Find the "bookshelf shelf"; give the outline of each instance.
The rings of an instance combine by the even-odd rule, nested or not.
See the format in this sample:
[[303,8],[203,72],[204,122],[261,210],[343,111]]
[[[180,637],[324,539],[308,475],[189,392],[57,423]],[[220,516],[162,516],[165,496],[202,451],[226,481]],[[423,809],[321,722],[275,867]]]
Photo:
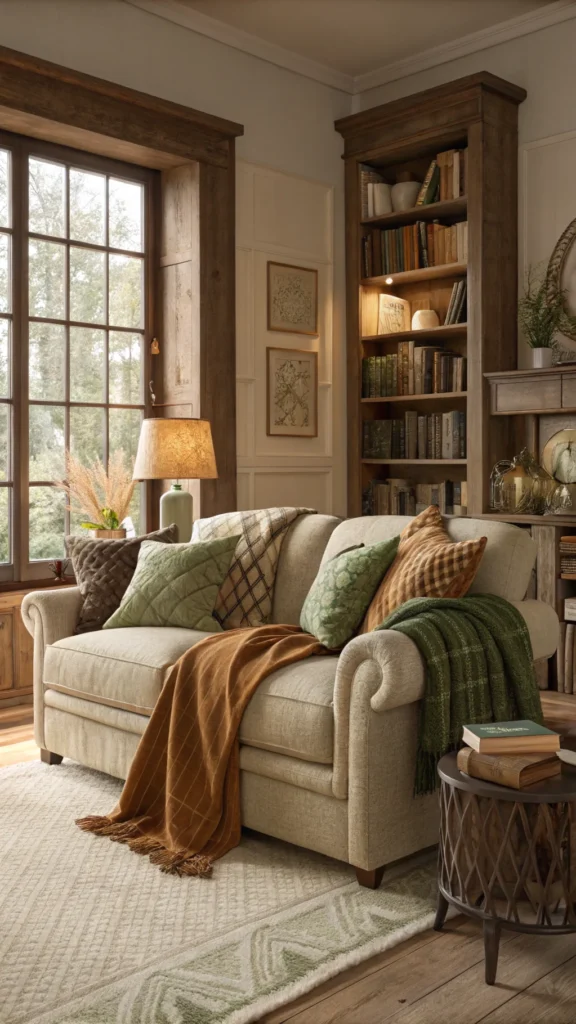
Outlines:
[[457,323],[459,324],[443,325],[435,328],[410,331],[395,332],[388,334],[362,336],[362,343],[375,342],[399,342],[405,340],[429,340],[438,341],[460,336],[466,334],[468,325],[465,323]]
[[[492,465],[515,452],[513,425],[490,414],[490,396],[483,374],[513,370],[516,366],[518,106],[526,97],[524,90],[485,71],[343,118],[335,123],[344,140],[346,204],[348,516],[357,516],[369,507],[377,485],[394,476],[392,467],[406,467],[404,490],[379,489],[378,506],[394,513],[399,502],[407,509],[434,492],[448,512],[451,505],[466,506],[467,514],[475,517],[489,508],[489,478]],[[362,398],[362,377],[366,385],[366,359],[391,359],[393,375],[403,361],[403,375],[421,372],[427,358],[417,362],[413,354],[422,343],[442,350],[431,372],[467,371],[467,392]],[[370,422],[389,421],[406,438],[414,428],[415,413],[425,418],[428,441],[441,435],[456,444],[463,425],[467,436],[467,459],[383,459],[362,457],[362,446],[371,435]],[[431,183],[441,201],[378,217],[366,217],[371,185],[411,179]],[[461,260],[412,270],[363,277],[364,268],[388,266],[395,253],[395,265],[423,263],[455,255],[457,250]],[[442,326],[426,331],[406,330],[415,310],[434,309]],[[376,334],[385,294],[403,301],[389,305],[384,315],[395,318],[404,329],[396,334]],[[459,304],[466,302],[469,322],[444,325],[448,311],[466,317]],[[376,450],[391,429],[387,422],[375,431]],[[497,246],[493,240],[493,224],[499,225]],[[413,226],[421,220],[427,225],[418,233]],[[383,363],[376,362],[376,374],[383,372]],[[450,387],[460,378],[447,376]],[[433,221],[446,230],[430,229]],[[465,357],[466,368],[455,361]]]
[[364,286],[375,286],[398,287],[404,285],[448,278],[464,277],[467,273],[468,264],[454,262],[437,266],[428,267],[368,278],[363,278],[360,283]]
[[454,200],[443,201],[415,207],[411,209],[362,220],[362,225],[366,227],[380,227],[384,229],[391,227],[415,223],[417,221],[431,221],[436,219],[449,220],[465,216],[467,211],[467,197],[464,196]]
[[442,466],[467,466],[467,459],[382,459],[364,458],[361,460],[363,465],[419,465]]
[[450,399],[451,400],[467,398],[467,391],[460,392],[444,392],[424,394],[400,395],[369,398],[361,398],[362,404],[379,404],[391,402],[404,402],[440,400]]

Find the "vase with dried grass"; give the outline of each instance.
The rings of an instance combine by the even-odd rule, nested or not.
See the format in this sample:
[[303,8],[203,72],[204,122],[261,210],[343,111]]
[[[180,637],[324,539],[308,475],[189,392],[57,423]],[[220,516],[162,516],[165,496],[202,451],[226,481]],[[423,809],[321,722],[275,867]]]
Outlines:
[[131,471],[126,467],[123,452],[119,451],[111,455],[107,471],[99,458],[87,466],[83,464],[70,452],[66,452],[66,480],[60,482],[57,486],[65,491],[68,497],[67,510],[87,518],[80,523],[84,529],[89,530],[92,537],[104,539],[122,539],[126,537],[126,530],[121,525],[128,515],[135,485]]

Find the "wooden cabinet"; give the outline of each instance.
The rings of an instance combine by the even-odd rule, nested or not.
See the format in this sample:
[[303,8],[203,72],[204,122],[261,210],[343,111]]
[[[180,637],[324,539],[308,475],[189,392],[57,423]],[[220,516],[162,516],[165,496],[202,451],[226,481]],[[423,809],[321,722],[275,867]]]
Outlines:
[[554,413],[569,411],[573,412],[576,407],[576,368],[562,370],[557,367],[544,370],[522,370],[500,373],[487,373],[491,394],[491,415],[518,415]]
[[20,608],[25,592],[9,592],[0,595],[0,709],[7,705],[31,702],[32,696],[33,642],[22,621]]

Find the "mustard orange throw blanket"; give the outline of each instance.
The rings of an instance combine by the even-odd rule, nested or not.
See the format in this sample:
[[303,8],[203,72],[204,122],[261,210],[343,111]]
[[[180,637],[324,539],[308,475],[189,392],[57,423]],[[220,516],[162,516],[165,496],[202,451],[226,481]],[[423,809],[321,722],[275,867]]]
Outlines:
[[318,641],[295,626],[267,625],[261,627],[236,629],[208,637],[186,652],[171,670],[137,750],[117,808],[108,816],[92,816],[77,820],[79,828],[127,845],[135,852],[146,855],[164,871],[181,875],[210,876],[213,862],[238,844],[241,836],[239,747],[238,732],[243,713],[257,686],[272,672],[315,654],[328,653]]

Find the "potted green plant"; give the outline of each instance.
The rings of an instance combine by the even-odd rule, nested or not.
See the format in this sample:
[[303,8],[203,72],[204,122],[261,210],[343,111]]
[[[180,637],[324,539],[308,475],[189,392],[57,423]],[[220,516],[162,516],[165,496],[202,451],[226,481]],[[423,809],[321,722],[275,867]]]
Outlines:
[[87,517],[81,524],[83,528],[90,531],[92,537],[108,539],[125,539],[126,531],[121,525],[128,515],[135,484],[131,473],[125,465],[123,452],[119,451],[111,455],[107,471],[99,458],[86,467],[69,452],[66,453],[66,469],[67,479],[57,485],[67,493],[69,503],[67,507],[69,511]]
[[[565,299],[565,290],[551,293],[545,276],[540,277],[531,266],[527,271],[525,291],[518,304],[518,320],[521,331],[532,353],[532,367],[537,368],[551,367],[556,344],[556,336],[566,318]],[[576,317],[571,317],[574,321],[576,326]]]

